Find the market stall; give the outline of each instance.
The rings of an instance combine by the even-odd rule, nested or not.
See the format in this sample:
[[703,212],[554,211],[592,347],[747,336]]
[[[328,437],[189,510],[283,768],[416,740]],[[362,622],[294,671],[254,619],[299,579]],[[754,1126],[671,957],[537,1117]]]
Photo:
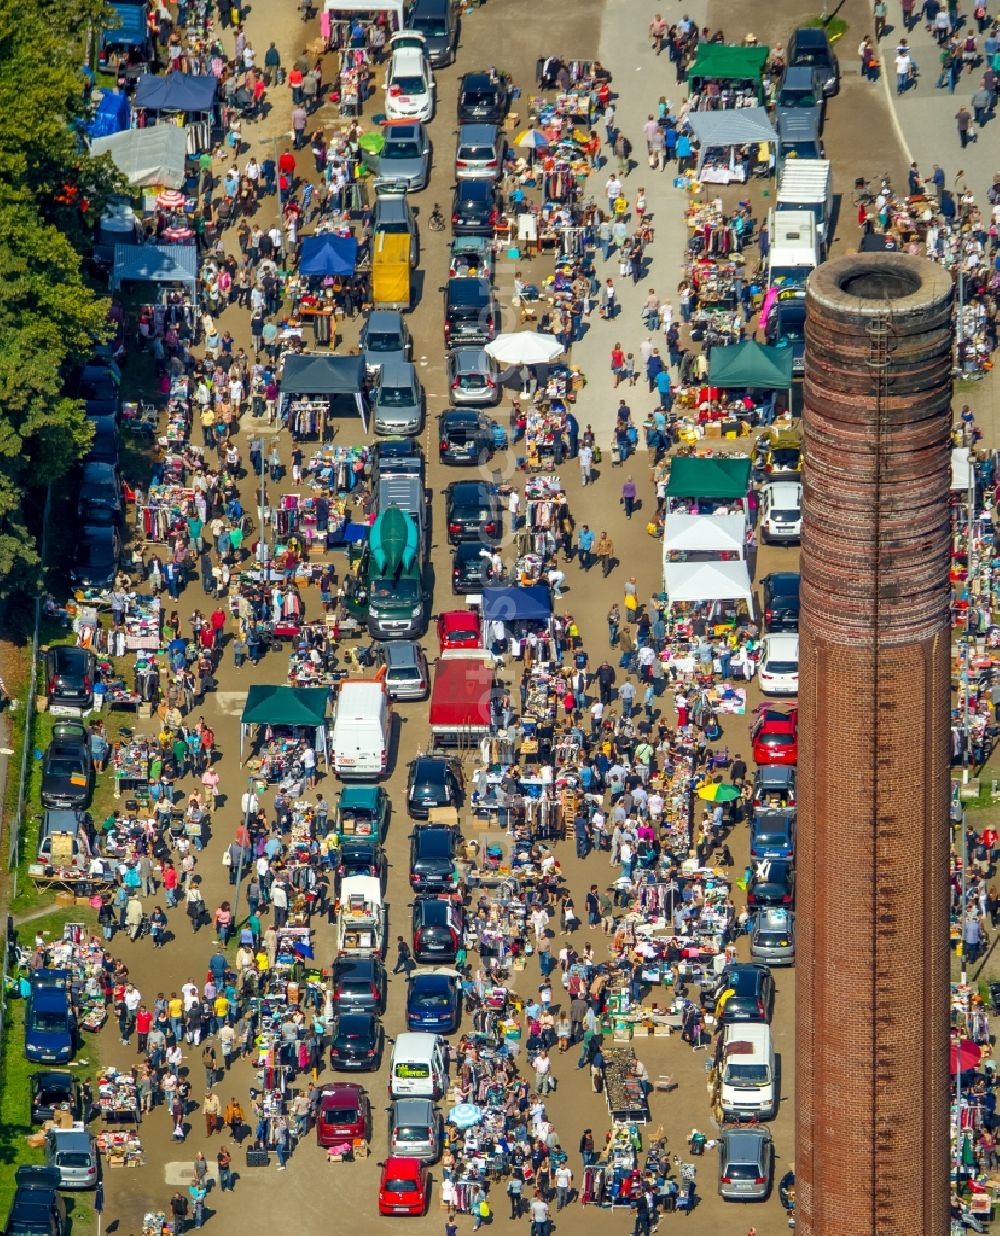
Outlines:
[[251,736],[251,727],[256,727],[251,750],[254,760],[274,771],[282,749],[291,752],[299,748],[301,737],[306,737],[314,748],[318,758],[328,759],[327,717],[329,700],[328,688],[299,688],[281,685],[258,685],[250,687],[241,718],[240,763],[244,763],[245,747]]
[[688,71],[688,82],[692,100],[692,113],[689,118],[693,121],[698,115],[713,111],[748,110],[762,111],[765,100],[763,79],[769,56],[768,47],[727,44],[712,41],[699,42],[696,58]]
[[214,128],[219,120],[217,101],[218,80],[214,74],[191,75],[178,72],[172,72],[164,76],[145,74],[139,77],[133,102],[139,129],[155,124],[186,125],[188,154],[211,148]]
[[[483,638],[485,646],[494,651],[508,649],[515,658],[523,654],[524,641],[529,632],[538,638],[542,645],[547,645],[550,637],[550,628],[553,609],[552,594],[547,584],[537,584],[529,586],[488,586],[482,590],[481,605],[484,628]],[[543,646],[540,650],[539,660],[553,660],[547,653],[547,648]]]
[[723,506],[747,513],[747,500],[750,484],[751,459],[744,455],[704,455],[679,456],[672,461],[665,493],[667,512],[715,513]]
[[335,340],[334,320],[345,313],[341,295],[345,280],[353,280],[357,269],[358,242],[352,235],[342,236],[330,231],[305,237],[301,242],[298,266],[298,279],[307,283],[296,295],[295,313],[297,317],[312,320],[316,344],[332,344]]
[[186,178],[185,164],[187,143],[186,129],[175,125],[159,125],[150,128],[130,129],[108,136],[91,139],[91,153],[95,158],[109,153],[113,162],[134,188],[154,190],[154,194],[163,188],[180,189],[184,186]]
[[315,436],[325,441],[329,419],[338,400],[350,402],[360,416],[364,430],[368,429],[367,408],[365,400],[363,362],[360,356],[325,355],[308,353],[286,355],[279,385],[281,404],[281,419],[296,440]]
[[114,250],[114,262],[110,286],[114,291],[124,284],[140,283],[152,284],[158,287],[186,287],[193,296],[198,283],[197,250],[193,244],[135,245],[116,244]]
[[741,601],[746,605],[748,614],[753,612],[753,592],[748,566],[744,560],[731,561],[663,562],[664,593],[671,608],[681,603],[704,603],[716,601]]
[[768,176],[773,168],[772,154],[777,135],[765,108],[756,106],[741,106],[734,110],[718,111],[692,111],[687,119],[699,144],[698,179],[705,184],[745,183],[756,169]]

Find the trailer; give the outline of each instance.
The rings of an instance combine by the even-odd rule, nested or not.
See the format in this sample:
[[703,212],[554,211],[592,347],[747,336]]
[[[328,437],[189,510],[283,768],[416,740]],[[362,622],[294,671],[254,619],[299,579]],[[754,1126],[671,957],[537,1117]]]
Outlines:
[[386,940],[387,910],[382,898],[380,878],[372,876],[351,876],[344,879],[341,884],[337,917],[337,940],[338,956],[384,956]]

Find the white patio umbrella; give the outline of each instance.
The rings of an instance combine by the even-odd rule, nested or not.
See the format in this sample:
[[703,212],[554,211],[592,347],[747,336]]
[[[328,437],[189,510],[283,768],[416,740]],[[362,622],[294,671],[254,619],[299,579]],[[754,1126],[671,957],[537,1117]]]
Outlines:
[[542,364],[550,363],[565,350],[555,335],[525,331],[513,333],[502,333],[484,348],[488,354],[499,363],[511,366]]

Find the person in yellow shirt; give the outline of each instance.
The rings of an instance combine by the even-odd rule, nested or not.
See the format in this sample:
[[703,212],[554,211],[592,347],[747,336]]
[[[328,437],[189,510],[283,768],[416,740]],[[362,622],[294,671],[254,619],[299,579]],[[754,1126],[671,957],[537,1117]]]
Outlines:
[[175,1040],[179,1042],[183,1036],[183,999],[172,991],[167,1007],[168,1015]]

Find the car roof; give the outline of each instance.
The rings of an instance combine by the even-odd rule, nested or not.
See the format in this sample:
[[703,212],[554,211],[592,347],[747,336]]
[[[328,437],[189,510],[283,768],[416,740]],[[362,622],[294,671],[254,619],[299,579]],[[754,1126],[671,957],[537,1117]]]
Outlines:
[[60,1128],[53,1128],[48,1131],[55,1141],[63,1144],[64,1148],[84,1150],[89,1150],[93,1135],[85,1129],[81,1128],[64,1129]]
[[364,1094],[364,1087],[356,1083],[342,1082],[326,1082],[321,1085],[321,1098],[333,1101],[342,1101],[348,1099],[360,1102]]
[[462,480],[449,483],[447,492],[454,497],[466,500],[474,500],[478,501],[483,497],[489,499],[495,496],[492,486],[487,482],[479,480]]
[[441,418],[442,422],[453,423],[468,422],[477,423],[482,420],[481,414],[476,409],[454,408],[450,408],[441,413]]
[[770,1143],[772,1139],[770,1131],[765,1127],[723,1126],[722,1135],[728,1146],[730,1157],[734,1158],[737,1153],[744,1154],[751,1154],[756,1158],[762,1145]]
[[801,576],[799,572],[772,572],[765,577],[764,582],[769,584],[773,591],[779,591],[784,586],[797,588],[800,586]]
[[760,785],[771,785],[789,786],[795,778],[795,768],[787,765],[765,765],[757,769],[755,778]]
[[442,613],[439,618],[439,622],[447,629],[452,629],[457,626],[465,626],[471,619],[477,627],[481,625],[481,619],[479,613],[471,609],[453,609]]
[[461,89],[472,87],[480,89],[484,86],[493,86],[499,88],[499,82],[492,79],[488,71],[481,70],[466,73],[461,80]]
[[467,371],[480,372],[488,370],[490,366],[490,358],[484,347],[467,347],[454,350],[449,356],[449,362],[459,372]]
[[776,481],[770,483],[765,487],[773,501],[800,501],[802,494],[802,486],[800,482],[792,481]]
[[456,303],[477,303],[491,298],[491,284],[487,278],[476,276],[460,276],[450,279],[446,287],[446,293],[449,300]]
[[779,87],[789,85],[794,87],[805,86],[812,86],[815,82],[816,76],[821,71],[816,65],[790,65],[785,68]]
[[334,959],[334,969],[352,970],[362,972],[377,969],[378,959],[374,955],[364,956],[349,956],[341,955]]
[[467,144],[485,145],[497,141],[499,136],[499,126],[494,123],[472,122],[461,123],[459,128],[458,139],[458,144]]
[[64,644],[51,646],[49,650],[57,662],[65,662],[89,664],[94,655],[90,650]]
[[[412,762],[413,769],[426,771],[430,767],[443,770],[451,766],[451,761],[445,756],[418,755]],[[444,831],[450,831],[448,826],[440,824],[419,825],[416,831],[423,831],[431,828],[435,828]]]
[[385,647],[386,661],[391,668],[416,666],[419,662],[418,647],[414,641],[404,641],[390,641]]
[[[424,50],[418,47],[406,46],[400,46],[393,50],[392,55],[391,74],[402,75],[423,75],[426,70],[426,59]],[[407,32],[411,37],[414,32]]]
[[798,652],[799,638],[798,633],[768,633],[762,637],[762,642],[766,643],[771,656],[782,653]]
[[800,27],[793,32],[792,39],[796,47],[801,46],[813,48],[822,47],[829,49],[830,44],[827,32],[817,27]]
[[460,200],[486,199],[495,195],[495,181],[484,177],[472,177],[458,181],[456,188],[456,197]]
[[368,808],[373,808],[377,803],[384,792],[380,786],[374,785],[358,785],[354,786],[345,786],[340,793],[337,802],[341,808],[362,806]]
[[[428,986],[444,986],[452,989],[455,984],[455,979],[448,975],[436,972],[418,971],[411,976],[409,981],[411,988],[418,984]],[[431,902],[442,904],[438,899],[430,897],[418,898],[416,904],[425,905]]]
[[421,122],[409,120],[405,122],[383,125],[381,131],[387,144],[397,140],[412,140],[420,136],[423,126]]
[[419,1119],[425,1119],[436,1120],[436,1113],[432,1100],[418,1097],[403,1097],[394,1100],[395,1118],[398,1123],[403,1124],[411,1121],[415,1122]]
[[370,313],[365,324],[367,329],[387,332],[391,330],[402,333],[405,325],[400,311],[388,309],[374,309]]
[[415,368],[412,362],[394,357],[381,365],[381,372],[380,385],[410,386],[415,385]]

